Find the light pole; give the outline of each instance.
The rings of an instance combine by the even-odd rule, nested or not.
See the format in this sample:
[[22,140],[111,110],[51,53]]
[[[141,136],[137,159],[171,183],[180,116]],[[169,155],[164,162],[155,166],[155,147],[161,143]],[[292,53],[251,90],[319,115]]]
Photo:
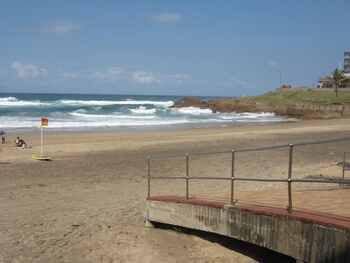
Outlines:
[[279,70],[279,87],[283,86],[281,84],[281,70]]

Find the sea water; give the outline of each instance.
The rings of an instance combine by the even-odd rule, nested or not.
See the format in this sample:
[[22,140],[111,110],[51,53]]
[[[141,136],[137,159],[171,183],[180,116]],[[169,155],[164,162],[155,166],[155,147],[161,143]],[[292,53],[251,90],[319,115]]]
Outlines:
[[[16,131],[23,130],[28,131],[39,129],[41,124],[41,117],[45,117],[49,120],[49,124],[45,129],[53,131],[95,131],[110,130],[114,131],[176,129],[183,128],[223,126],[253,123],[265,123],[286,121],[286,117],[282,116],[276,116],[272,113],[222,113],[218,112],[214,113],[209,109],[200,109],[195,107],[179,108],[172,108],[174,101],[182,99],[184,96],[162,96],[140,95],[110,95],[64,94],[39,94],[13,93],[0,93],[0,130],[7,130]],[[202,100],[215,99],[214,97],[197,97]]]

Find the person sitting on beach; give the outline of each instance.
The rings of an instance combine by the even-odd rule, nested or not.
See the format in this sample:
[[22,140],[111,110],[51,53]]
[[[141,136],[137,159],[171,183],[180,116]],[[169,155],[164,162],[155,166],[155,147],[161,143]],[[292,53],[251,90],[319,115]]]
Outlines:
[[16,147],[19,147],[19,142],[20,140],[18,136],[15,141]]
[[19,142],[19,147],[25,148],[26,146],[26,144],[24,140],[20,139]]
[[26,146],[26,144],[24,140],[19,138],[18,136],[15,141],[16,145],[16,147],[20,147],[25,148]]

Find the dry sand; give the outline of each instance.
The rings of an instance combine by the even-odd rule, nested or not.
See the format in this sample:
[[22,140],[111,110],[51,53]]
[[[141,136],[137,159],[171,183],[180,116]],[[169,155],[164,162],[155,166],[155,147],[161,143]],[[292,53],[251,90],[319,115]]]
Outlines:
[[[40,134],[7,134],[7,143],[0,145],[0,262],[274,262],[273,255],[266,250],[240,242],[211,234],[185,230],[177,231],[172,228],[147,228],[142,217],[142,204],[147,195],[147,156],[153,156],[249,148],[344,137],[350,135],[350,120],[307,121],[262,125],[222,127],[166,131],[78,133],[44,133],[44,154],[51,157],[52,161],[37,161],[31,158],[32,154],[40,154]],[[336,164],[342,161],[343,152],[350,150],[350,141],[338,143],[315,145],[295,149],[293,176],[300,178],[309,177],[340,178],[342,169]],[[279,178],[285,178],[287,173],[288,151],[284,149],[257,153],[253,152],[237,157],[236,176]],[[214,160],[207,157],[191,159],[190,172],[203,175],[227,176],[230,172],[230,157],[221,154]],[[161,180],[152,184],[152,194],[184,194],[184,183],[179,181],[165,181]],[[155,163],[154,173],[175,175],[184,173],[184,160],[173,163]],[[204,193],[225,191],[229,188],[219,183],[201,181],[194,185],[191,191]],[[254,191],[282,188],[279,184],[236,182],[237,190]],[[21,136],[32,149],[13,149],[16,135]]]

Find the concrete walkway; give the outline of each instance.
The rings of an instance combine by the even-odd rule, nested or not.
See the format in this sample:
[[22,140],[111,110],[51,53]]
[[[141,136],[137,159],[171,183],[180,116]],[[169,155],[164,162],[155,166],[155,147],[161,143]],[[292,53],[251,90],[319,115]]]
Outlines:
[[[234,202],[233,209],[249,211],[255,213],[293,218],[316,223],[323,225],[345,230],[350,232],[350,186],[328,186],[322,187],[293,190],[292,198],[293,200],[293,214],[288,214],[288,195],[287,190],[267,190],[263,191],[259,190],[255,191],[236,192],[234,196]],[[192,196],[187,200],[182,196],[153,196],[148,199],[153,200],[183,203],[221,207],[230,204],[230,193],[208,193],[206,194],[200,194]]]

